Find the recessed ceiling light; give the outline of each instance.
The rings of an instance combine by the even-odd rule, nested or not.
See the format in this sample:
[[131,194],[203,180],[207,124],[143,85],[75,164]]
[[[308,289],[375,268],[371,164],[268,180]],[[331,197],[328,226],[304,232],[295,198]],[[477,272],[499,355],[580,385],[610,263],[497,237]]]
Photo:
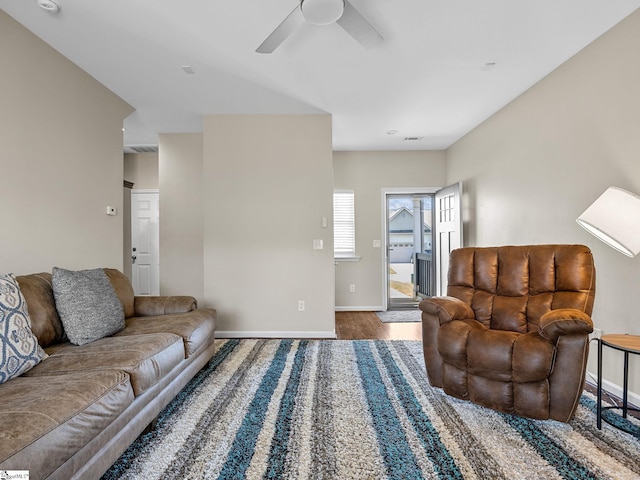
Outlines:
[[52,0],[37,0],[38,6],[44,10],[45,10],[50,13],[56,13],[60,10],[60,6],[59,5],[56,1]]
[[487,62],[483,65],[482,69],[483,71],[487,71],[491,70],[496,66],[496,62]]

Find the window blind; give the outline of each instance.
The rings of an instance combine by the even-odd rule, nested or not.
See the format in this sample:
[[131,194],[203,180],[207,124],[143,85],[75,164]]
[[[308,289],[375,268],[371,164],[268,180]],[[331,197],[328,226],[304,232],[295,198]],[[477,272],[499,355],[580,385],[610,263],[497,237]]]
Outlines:
[[334,191],[334,198],[334,254],[338,256],[355,255],[355,218],[354,195],[354,191]]

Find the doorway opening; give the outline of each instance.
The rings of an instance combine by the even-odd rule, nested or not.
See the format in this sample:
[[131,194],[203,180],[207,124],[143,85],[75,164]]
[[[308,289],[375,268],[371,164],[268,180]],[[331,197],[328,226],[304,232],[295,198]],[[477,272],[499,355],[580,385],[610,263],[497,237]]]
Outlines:
[[399,309],[416,308],[420,300],[435,293],[435,268],[433,262],[433,193],[386,193],[385,198],[386,242],[387,309]]
[[462,181],[443,188],[382,189],[382,195],[385,231],[385,242],[383,268],[386,294],[383,300],[385,309],[406,309],[415,308],[424,297],[446,295],[450,251],[463,246],[462,193]]

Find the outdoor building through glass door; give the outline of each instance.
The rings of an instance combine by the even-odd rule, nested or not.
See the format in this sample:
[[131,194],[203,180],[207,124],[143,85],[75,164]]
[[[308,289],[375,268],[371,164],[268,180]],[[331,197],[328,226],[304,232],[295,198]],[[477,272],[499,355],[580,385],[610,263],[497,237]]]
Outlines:
[[420,299],[433,294],[432,230],[433,218],[432,212],[433,194],[386,194],[387,240],[388,308],[409,308],[417,306]]

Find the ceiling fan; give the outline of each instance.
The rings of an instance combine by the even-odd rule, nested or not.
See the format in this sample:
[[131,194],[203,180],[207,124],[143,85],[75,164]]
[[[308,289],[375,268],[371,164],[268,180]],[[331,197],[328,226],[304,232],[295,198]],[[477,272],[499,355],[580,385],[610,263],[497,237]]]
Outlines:
[[316,25],[326,25],[337,22],[345,31],[366,48],[370,48],[381,42],[383,38],[353,6],[348,0],[300,0],[300,4],[287,16],[256,50],[257,53],[270,54],[306,21]]

